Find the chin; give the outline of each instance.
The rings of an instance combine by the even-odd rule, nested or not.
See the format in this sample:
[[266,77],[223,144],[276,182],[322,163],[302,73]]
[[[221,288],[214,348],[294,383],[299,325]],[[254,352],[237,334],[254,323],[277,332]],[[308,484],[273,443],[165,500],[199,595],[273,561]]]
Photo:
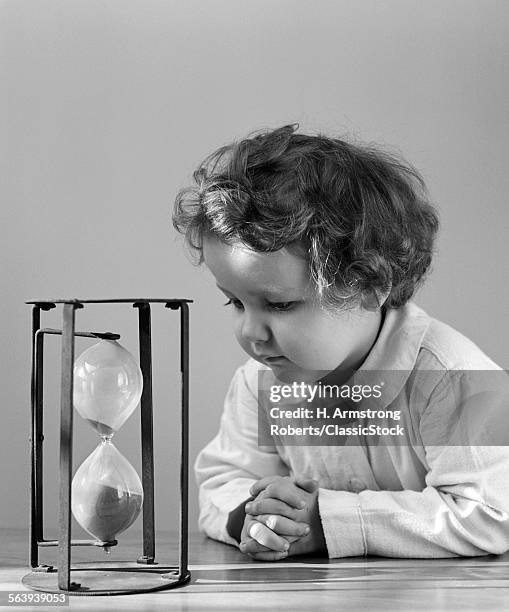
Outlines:
[[295,382],[298,383],[315,383],[320,377],[319,372],[303,370],[296,366],[292,367],[281,367],[275,366],[270,366],[270,368],[278,380],[284,383],[290,384]]

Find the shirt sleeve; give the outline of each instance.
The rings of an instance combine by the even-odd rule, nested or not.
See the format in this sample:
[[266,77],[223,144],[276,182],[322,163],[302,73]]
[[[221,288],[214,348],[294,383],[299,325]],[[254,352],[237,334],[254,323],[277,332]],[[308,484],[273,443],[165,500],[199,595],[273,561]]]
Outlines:
[[419,424],[429,468],[423,490],[378,491],[366,490],[359,493],[319,489],[319,511],[330,558],[371,554],[395,557],[434,558],[505,553],[509,548],[509,446],[503,445],[499,429],[508,432],[508,390],[491,386],[480,391],[470,377],[464,375],[452,391],[450,380],[445,377],[435,390]]
[[210,537],[238,547],[238,544],[227,531],[229,513],[250,497],[249,490],[253,483],[266,476],[277,475],[285,476],[289,474],[288,466],[282,461],[275,447],[258,446],[258,425],[257,372],[255,362],[249,361],[235,372],[226,395],[218,434],[199,454],[195,463],[195,474],[199,489],[199,529]]

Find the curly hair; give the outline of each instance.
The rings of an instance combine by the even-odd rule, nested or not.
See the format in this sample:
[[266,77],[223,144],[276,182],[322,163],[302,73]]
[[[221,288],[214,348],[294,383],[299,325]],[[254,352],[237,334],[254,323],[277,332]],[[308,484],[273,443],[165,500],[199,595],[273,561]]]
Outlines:
[[176,197],[172,221],[175,228],[184,235],[189,246],[198,255],[197,264],[203,262],[203,236],[209,233],[226,243],[239,242],[255,251],[270,252],[288,247],[307,260],[321,303],[328,307],[370,306],[374,295],[388,295],[384,305],[388,308],[400,308],[409,300],[420,285],[431,263],[435,238],[439,224],[437,212],[431,204],[422,178],[412,166],[395,156],[370,145],[356,144],[322,135],[297,134],[298,125],[294,124],[256,134],[218,149],[203,161],[193,174],[194,185],[181,190]]

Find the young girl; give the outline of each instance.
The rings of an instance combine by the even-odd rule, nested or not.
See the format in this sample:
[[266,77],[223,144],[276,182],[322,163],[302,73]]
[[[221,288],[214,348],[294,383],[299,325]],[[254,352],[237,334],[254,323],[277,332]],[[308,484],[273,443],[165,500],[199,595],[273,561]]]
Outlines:
[[[210,537],[232,544],[259,560],[277,560],[296,553],[327,553],[330,558],[369,554],[405,557],[439,557],[504,553],[509,547],[509,450],[500,436],[492,436],[506,419],[507,385],[488,385],[484,376],[469,376],[473,372],[502,370],[465,336],[428,315],[410,300],[430,266],[438,221],[419,174],[404,162],[376,149],[326,137],[297,134],[295,126],[287,126],[220,148],[194,172],[195,185],[178,193],[173,223],[207,265],[232,308],[236,339],[251,358],[235,372],[226,399],[218,435],[199,453],[195,467],[200,490],[200,528]],[[397,444],[370,441],[368,436],[354,436],[341,443],[320,442],[317,438],[278,435],[259,414],[270,412],[258,381],[269,376],[275,390],[294,380],[316,385],[331,379],[342,384],[363,371],[393,372],[395,377],[377,406],[402,417],[404,436]],[[471,436],[458,438],[458,430]]]

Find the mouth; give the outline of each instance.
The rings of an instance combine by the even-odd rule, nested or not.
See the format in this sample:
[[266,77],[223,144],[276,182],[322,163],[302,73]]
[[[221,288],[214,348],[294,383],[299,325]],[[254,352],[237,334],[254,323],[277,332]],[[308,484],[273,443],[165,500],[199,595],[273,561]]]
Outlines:
[[272,356],[270,357],[261,357],[261,360],[266,363],[270,365],[276,365],[280,363],[283,363],[288,361],[285,357],[281,356]]

